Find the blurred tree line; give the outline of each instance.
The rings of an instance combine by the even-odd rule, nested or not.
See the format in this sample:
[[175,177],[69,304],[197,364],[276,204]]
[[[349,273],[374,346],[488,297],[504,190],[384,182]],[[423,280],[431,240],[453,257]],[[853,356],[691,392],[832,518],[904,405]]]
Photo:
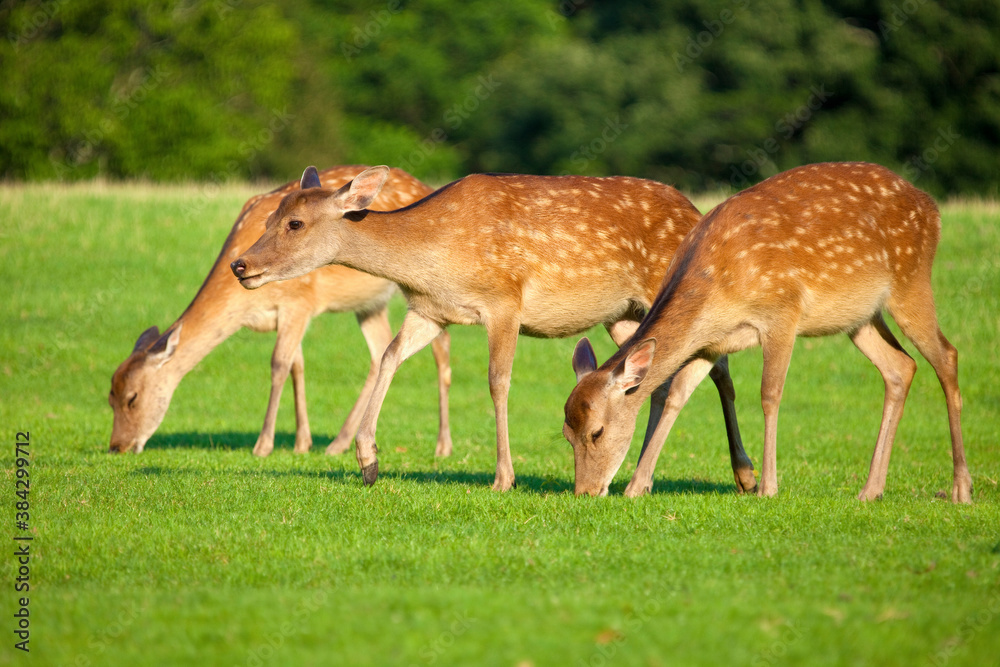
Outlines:
[[740,188],[795,165],[826,160],[868,160],[888,165],[930,192],[997,195],[1000,176],[1000,4],[993,0],[508,0],[504,2],[428,0],[290,0],[280,5],[244,0],[176,1],[150,0],[33,0],[0,3],[0,175],[14,179],[145,178],[157,180],[293,179],[306,164],[385,163],[402,167],[436,184],[473,171],[641,175],[693,190],[720,187]]

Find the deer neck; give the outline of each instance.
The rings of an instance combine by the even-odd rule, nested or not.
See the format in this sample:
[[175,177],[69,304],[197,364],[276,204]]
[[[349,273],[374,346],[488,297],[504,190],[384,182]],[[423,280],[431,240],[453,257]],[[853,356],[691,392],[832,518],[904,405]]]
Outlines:
[[236,302],[244,290],[239,285],[223,287],[237,282],[224,274],[215,277],[217,266],[185,311],[168,330],[172,330],[183,324],[180,340],[173,356],[168,363],[164,366],[175,385],[217,346],[242,327]]
[[444,250],[439,241],[441,224],[422,212],[407,209],[388,212],[369,211],[361,220],[344,219],[341,228],[341,247],[335,259],[336,263],[389,280],[411,290],[422,291],[439,272],[444,256]]
[[605,364],[609,368],[613,368],[625,358],[634,346],[652,337],[657,343],[653,362],[645,378],[637,390],[628,396],[628,403],[637,411],[654,390],[668,380],[685,364],[706,348],[705,342],[712,339],[711,325],[707,316],[708,290],[704,284],[694,287],[694,282],[703,282],[703,279],[692,276],[679,276],[677,280],[671,281],[657,299],[653,306],[634,334]]

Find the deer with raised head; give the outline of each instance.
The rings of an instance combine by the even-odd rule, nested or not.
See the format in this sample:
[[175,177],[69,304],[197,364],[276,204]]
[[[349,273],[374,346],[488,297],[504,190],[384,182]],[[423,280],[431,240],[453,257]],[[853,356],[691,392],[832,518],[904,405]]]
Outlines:
[[[358,398],[338,434],[325,451],[329,454],[344,452],[350,445],[373,387],[382,353],[392,338],[386,304],[397,288],[390,281],[339,266],[325,267],[296,279],[253,292],[241,288],[233,279],[228,264],[263,233],[265,222],[284,196],[299,186],[295,181],[271,192],[247,200],[203,285],[184,313],[162,335],[155,326],[142,333],[129,357],[114,372],[109,400],[114,413],[110,452],[141,451],[165,417],[172,395],[182,378],[216,346],[244,326],[256,331],[278,331],[271,362],[271,391],[263,426],[252,453],[266,457],[273,449],[276,418],[282,389],[291,372],[297,425],[294,452],[309,451],[312,441],[306,406],[301,340],[312,317],[324,312],[354,312],[371,356],[369,373]],[[449,456],[452,448],[448,419],[448,390],[450,385],[449,342],[446,334],[435,340],[432,346],[438,370],[440,411],[436,455]],[[388,210],[410,204],[433,190],[405,172],[393,169],[379,197],[372,202],[375,207]],[[357,166],[343,166],[325,170],[320,176],[329,187],[338,187],[366,168]]]
[[[288,195],[267,222],[265,234],[231,266],[243,286],[254,289],[272,281],[290,279],[332,262],[379,275],[398,283],[410,306],[400,330],[384,354],[373,394],[356,438],[358,460],[366,484],[373,484],[378,472],[375,438],[378,416],[392,378],[401,363],[452,324],[484,324],[489,346],[489,383],[496,414],[497,463],[494,490],[509,490],[515,481],[509,446],[507,400],[518,333],[539,337],[566,337],[602,323],[617,344],[627,339],[651,304],[678,243],[701,216],[686,198],[670,186],[634,178],[547,177],[515,175],[474,175],[458,180],[411,206],[390,213],[368,210],[389,173],[386,167],[371,168],[338,190],[322,188],[311,166],[302,175],[301,190]],[[715,363],[691,364],[683,381],[695,385],[710,372],[722,399],[734,478],[742,491],[756,487],[751,464],[740,443],[733,402],[735,395],[724,358]],[[669,384],[654,395],[648,432],[659,422],[665,406],[676,412],[684,402],[668,399]]]
[[[795,338],[844,332],[881,373],[886,387],[883,414],[867,481],[859,496],[862,501],[882,497],[892,444],[916,366],[887,327],[881,311],[886,310],[935,370],[945,395],[950,426],[954,472],[952,501],[971,502],[972,482],[966,463],[960,423],[961,401],[957,378],[957,353],[939,329],[931,287],[931,270],[940,232],[940,217],[934,200],[889,170],[867,163],[829,163],[800,167],[777,175],[726,200],[705,216],[683,242],[651,310],[630,339],[598,370],[590,343],[581,339],[572,361],[579,381],[566,402],[564,432],[574,449],[576,494],[603,495],[626,455],[641,402],[666,379],[676,374],[675,385],[689,364],[707,362],[758,344],[764,353],[761,398],[765,421],[764,445],[759,495],[777,494],[776,451],[778,410]],[[625,494],[634,496],[647,490],[666,433],[658,433],[643,454]]]

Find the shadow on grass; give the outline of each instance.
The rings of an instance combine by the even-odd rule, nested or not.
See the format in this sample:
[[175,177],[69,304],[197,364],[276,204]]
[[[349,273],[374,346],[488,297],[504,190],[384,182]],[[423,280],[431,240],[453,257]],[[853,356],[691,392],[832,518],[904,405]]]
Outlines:
[[[207,433],[201,432],[177,432],[179,433],[155,434],[147,443],[145,449],[174,449],[179,448],[237,450],[241,449],[252,450],[259,434],[242,432]],[[294,434],[275,433],[275,449],[283,449],[287,444],[287,449],[291,450],[294,443]],[[321,443],[324,449],[330,440],[324,440],[322,436],[313,435],[314,449]]]
[[[168,449],[190,449],[236,451],[241,450],[252,451],[258,438],[258,433],[237,432],[205,433],[201,432],[180,432],[160,435],[156,434],[147,442],[145,450]],[[293,432],[283,433],[275,433],[274,452],[286,451],[290,453],[293,451],[295,436]],[[313,446],[308,453],[323,455],[327,446],[331,443],[335,436],[313,433]],[[419,448],[425,444],[428,452],[433,453],[436,441],[428,437],[425,442],[418,442],[411,446]],[[353,452],[353,442],[349,452]]]
[[[709,480],[694,478],[696,479],[654,479],[652,495],[691,495],[714,494],[734,493],[736,488],[734,483],[717,482]],[[612,485],[610,493],[614,495],[623,493],[626,485],[625,483],[618,485]]]
[[[207,471],[186,467],[171,468],[165,465],[137,467],[131,474],[154,477],[217,474],[222,472],[235,476],[266,476],[280,478],[296,477],[324,479],[334,483],[362,488],[360,470],[328,470],[324,471],[308,470],[237,469],[223,471],[215,470]],[[453,471],[449,470],[403,471],[385,470],[378,475],[382,482],[395,481],[488,488],[493,484],[494,472]],[[700,479],[662,479],[655,482],[653,495],[696,495],[733,493],[735,485]],[[517,478],[516,492],[526,492],[540,495],[570,493],[574,490],[573,479],[521,474]],[[624,490],[625,483],[612,485],[611,496],[620,496]]]
[[[210,473],[215,477],[222,472],[237,476],[242,475],[253,476],[319,478],[340,484],[362,486],[361,471],[329,470],[325,471],[307,470],[282,470],[236,469],[225,471],[214,470],[208,471],[185,467],[173,468],[158,465],[137,468],[130,474],[143,476],[162,477],[188,475],[206,475]],[[494,479],[494,473],[461,471],[407,471],[397,472],[392,470],[379,473],[379,480],[384,482],[392,480],[425,484],[457,485],[465,487],[490,487]],[[526,491],[539,494],[572,492],[573,486],[572,481],[534,475],[517,476],[517,491]]]
[[[178,449],[183,448],[228,450],[232,451],[245,450],[249,456],[257,438],[257,433],[237,432],[207,433],[198,432],[180,432],[153,436],[147,445],[147,449]],[[478,472],[439,470],[415,471],[397,471],[389,469],[378,473],[381,480],[413,481],[424,484],[442,484],[481,487],[491,487],[494,477],[494,472]],[[668,479],[656,478],[652,494],[657,495],[693,495],[731,493],[735,491],[733,482],[719,482],[703,479]],[[232,470],[233,474],[312,477],[320,477],[336,483],[361,485],[360,470],[301,471],[252,469],[254,470]],[[573,479],[518,474],[517,479],[517,490],[541,494],[573,492]],[[150,466],[137,469],[134,474],[158,476],[202,473],[194,469]],[[322,435],[314,435],[312,448],[307,456],[325,456],[325,448],[332,438]],[[294,433],[279,434],[275,438],[275,451],[292,450]],[[610,495],[622,495],[627,482],[618,482],[611,485]],[[434,442],[428,441],[428,450],[433,451]],[[342,455],[353,456],[353,447]]]

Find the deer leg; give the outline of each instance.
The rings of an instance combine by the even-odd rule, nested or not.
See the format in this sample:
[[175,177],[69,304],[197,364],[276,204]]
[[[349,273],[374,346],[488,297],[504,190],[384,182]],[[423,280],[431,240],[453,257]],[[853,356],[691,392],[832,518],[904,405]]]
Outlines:
[[[656,463],[666,439],[680,411],[686,403],[695,389],[714,366],[712,361],[696,358],[680,369],[672,378],[654,390],[651,407],[651,414],[644,442],[644,446],[635,472],[624,493],[628,497],[639,496],[652,491],[652,477]],[[662,414],[658,416],[654,424],[653,411],[660,405]],[[657,393],[665,395],[663,399],[657,399]]]
[[[651,395],[650,410],[637,468],[646,457],[646,453],[654,434],[658,428],[664,412],[667,408],[666,403],[668,399],[672,382],[672,377],[655,389]],[[651,491],[652,487],[651,476],[653,472],[651,468],[648,488],[644,492]],[[667,427],[668,433],[676,417],[675,414]],[[661,448],[657,447],[657,454],[653,459],[653,467],[655,467],[655,461]],[[627,495],[641,495],[643,491],[631,494],[626,490]],[[664,442],[668,434],[664,435]]]
[[[649,417],[640,454],[640,461],[642,460],[649,445],[652,436],[656,429],[663,412],[666,399],[669,392],[670,380],[668,380],[652,392]],[[639,322],[634,320],[620,320],[606,326],[607,331],[617,346],[621,347],[632,335],[638,327]],[[633,495],[641,495],[640,492]]]
[[450,350],[450,335],[446,329],[431,342],[431,345],[438,373],[439,407],[439,431],[437,445],[435,451],[435,456],[440,457],[450,456],[452,452],[452,441],[449,420],[449,394],[451,383]]
[[627,340],[631,337],[638,327],[639,322],[635,320],[620,320],[606,325],[606,329],[614,342],[619,348]]
[[296,436],[294,448],[294,453],[306,453],[311,449],[312,440],[307,410],[304,374],[304,358],[301,343],[297,348],[291,366],[291,372],[296,418]]
[[[652,392],[649,418],[637,469],[625,491],[625,495],[634,497],[652,491],[652,477],[658,457],[669,431],[677,417],[677,413],[689,399],[694,389],[704,378],[705,373],[700,373],[696,364],[689,379],[686,375],[682,380],[685,386],[671,399],[671,379],[664,383]],[[732,468],[739,493],[756,491],[757,483],[753,473],[753,466],[743,447],[735,411],[735,391],[729,374],[727,357],[723,356],[710,369],[711,376],[719,391],[727,433]],[[639,323],[632,320],[622,320],[607,326],[607,330],[617,345],[621,346],[636,330]],[[653,454],[648,459],[646,453],[666,409],[669,421]],[[667,400],[672,400],[671,407],[667,408]]]
[[268,456],[273,449],[277,413],[283,386],[288,376],[297,350],[300,346],[309,318],[279,312],[277,328],[277,336],[271,360],[271,390],[263,427],[253,450],[254,456]]
[[378,417],[390,384],[395,373],[404,361],[429,343],[443,331],[440,325],[411,310],[407,312],[399,332],[388,346],[382,358],[376,381],[369,401],[361,421],[356,440],[357,459],[366,485],[374,484],[378,476],[377,448],[375,439]]
[[757,490],[757,482],[753,472],[753,465],[744,448],[741,438],[735,408],[735,391],[729,369],[727,356],[722,356],[715,362],[709,374],[715,384],[720,396],[727,435],[732,468],[738,493],[753,492]]
[[945,395],[949,420],[954,471],[952,497],[953,503],[972,503],[972,480],[967,465],[961,428],[962,401],[958,383],[958,353],[939,329],[929,279],[926,284],[911,289],[912,293],[902,297],[892,294],[889,301],[889,310],[902,331],[913,343],[934,369]]
[[784,385],[795,341],[795,324],[791,323],[776,335],[762,336],[763,372],[761,391],[761,402],[764,414],[765,428],[761,479],[758,485],[758,496],[775,496],[778,490],[776,464],[777,420]]
[[[645,456],[650,440],[658,425],[664,409],[664,404],[669,393],[670,381],[669,379],[652,393],[649,417],[640,454],[640,462]],[[634,320],[620,320],[605,326],[607,331],[618,347],[622,346],[638,328],[639,322]],[[639,490],[631,495],[641,495],[643,491]],[[650,486],[645,492],[651,491],[651,481]]]
[[[667,403],[670,393],[673,377],[655,389],[651,395],[650,411],[637,467],[624,493],[629,497],[637,497],[652,491],[652,477],[659,454],[679,411],[690,396],[680,399],[680,404],[672,406],[671,410],[667,410]],[[620,320],[606,327],[610,336],[619,347],[633,334],[640,323],[633,320]],[[647,456],[647,450],[656,437],[654,451]],[[660,421],[666,409],[668,415],[667,422]],[[657,435],[661,422],[663,426],[661,434]]]
[[885,394],[882,419],[867,481],[858,498],[865,501],[881,498],[885,487],[892,445],[898,425],[903,413],[904,405],[917,365],[899,344],[879,314],[869,323],[864,325],[850,335],[851,340],[858,348],[876,367],[882,376],[885,386]]
[[492,489],[496,491],[507,491],[515,486],[515,479],[510,450],[508,424],[508,399],[512,369],[519,328],[519,324],[514,319],[486,324],[489,349],[489,379],[490,391],[495,409],[497,449],[497,459],[495,480]]
[[358,430],[364,411],[368,404],[379,370],[380,360],[392,338],[387,307],[382,307],[375,311],[368,313],[356,313],[356,317],[370,353],[370,364],[369,371],[358,397],[347,416],[337,436],[328,446],[325,453],[329,455],[340,454],[348,450]]

